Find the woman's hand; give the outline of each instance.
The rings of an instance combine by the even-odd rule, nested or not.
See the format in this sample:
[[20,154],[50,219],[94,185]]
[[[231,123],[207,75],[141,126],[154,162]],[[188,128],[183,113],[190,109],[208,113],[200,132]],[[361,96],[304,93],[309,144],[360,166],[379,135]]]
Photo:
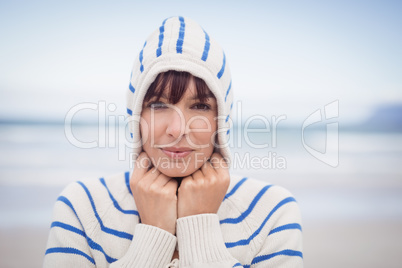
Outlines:
[[209,161],[206,161],[201,168],[189,176],[184,178],[183,179],[178,190],[178,218],[194,215],[208,213],[217,213],[229,186],[230,182],[230,177],[228,167],[223,157],[219,153],[214,153]]
[[177,181],[173,178],[168,177],[160,172],[153,166],[150,170],[151,165],[151,161],[146,153],[142,152],[136,161],[136,165],[130,180],[130,185],[139,214],[141,219],[141,223],[158,227],[167,231],[174,235],[176,226],[177,214],[177,198],[176,193],[178,185]]

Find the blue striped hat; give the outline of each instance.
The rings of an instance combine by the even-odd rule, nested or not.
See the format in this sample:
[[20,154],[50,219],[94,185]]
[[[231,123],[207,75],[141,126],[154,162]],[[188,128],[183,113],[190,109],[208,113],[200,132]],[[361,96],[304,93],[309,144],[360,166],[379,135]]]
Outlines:
[[161,26],[149,36],[134,63],[127,95],[127,112],[130,116],[129,125],[130,131],[134,144],[134,159],[138,156],[141,151],[141,140],[139,126],[139,120],[141,113],[143,100],[148,89],[159,73],[165,72],[170,70],[190,72],[193,76],[200,78],[205,81],[208,87],[215,96],[218,104],[218,148],[214,150],[219,152],[230,162],[231,158],[229,148],[230,117],[233,101],[233,93],[231,89],[231,76],[224,52],[220,45],[205,32],[202,27],[192,20],[184,17],[172,17],[164,20]]

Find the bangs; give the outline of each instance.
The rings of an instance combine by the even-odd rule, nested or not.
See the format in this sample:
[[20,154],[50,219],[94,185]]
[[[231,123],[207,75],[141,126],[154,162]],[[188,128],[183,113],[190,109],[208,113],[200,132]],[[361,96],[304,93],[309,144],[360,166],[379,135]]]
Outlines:
[[144,98],[144,102],[148,102],[155,97],[155,101],[159,101],[164,92],[168,99],[169,103],[174,104],[178,103],[181,99],[185,93],[191,80],[194,79],[196,90],[197,97],[201,102],[205,102],[213,95],[206,84],[202,79],[198,78],[187,72],[180,72],[171,70],[163,73],[158,74],[157,78],[155,80],[150,86]]

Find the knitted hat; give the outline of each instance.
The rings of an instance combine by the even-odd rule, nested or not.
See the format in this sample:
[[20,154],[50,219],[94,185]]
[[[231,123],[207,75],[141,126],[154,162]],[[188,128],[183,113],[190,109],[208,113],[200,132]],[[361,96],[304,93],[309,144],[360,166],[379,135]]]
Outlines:
[[202,79],[216,98],[218,109],[217,128],[218,144],[214,151],[222,153],[220,154],[230,162],[231,158],[229,148],[230,117],[233,101],[233,93],[231,89],[231,76],[224,52],[217,42],[211,38],[203,29],[203,28],[191,19],[180,17],[172,17],[164,20],[161,26],[149,36],[135,61],[131,75],[129,87],[127,94],[127,112],[130,116],[129,125],[130,131],[134,144],[134,159],[138,156],[142,149],[139,125],[143,101],[148,89],[159,73],[165,72],[171,70],[188,72],[194,76]]

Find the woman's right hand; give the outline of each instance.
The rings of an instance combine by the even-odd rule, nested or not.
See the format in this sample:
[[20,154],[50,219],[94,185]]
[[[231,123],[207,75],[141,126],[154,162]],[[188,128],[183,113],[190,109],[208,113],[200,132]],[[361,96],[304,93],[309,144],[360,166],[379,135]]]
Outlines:
[[152,164],[150,159],[146,153],[142,152],[136,160],[135,166],[130,181],[130,185],[139,214],[141,219],[141,223],[151,225],[165,230],[175,235],[177,215],[177,198],[176,193],[178,185],[178,182],[173,178],[168,177],[154,167],[150,168]]

